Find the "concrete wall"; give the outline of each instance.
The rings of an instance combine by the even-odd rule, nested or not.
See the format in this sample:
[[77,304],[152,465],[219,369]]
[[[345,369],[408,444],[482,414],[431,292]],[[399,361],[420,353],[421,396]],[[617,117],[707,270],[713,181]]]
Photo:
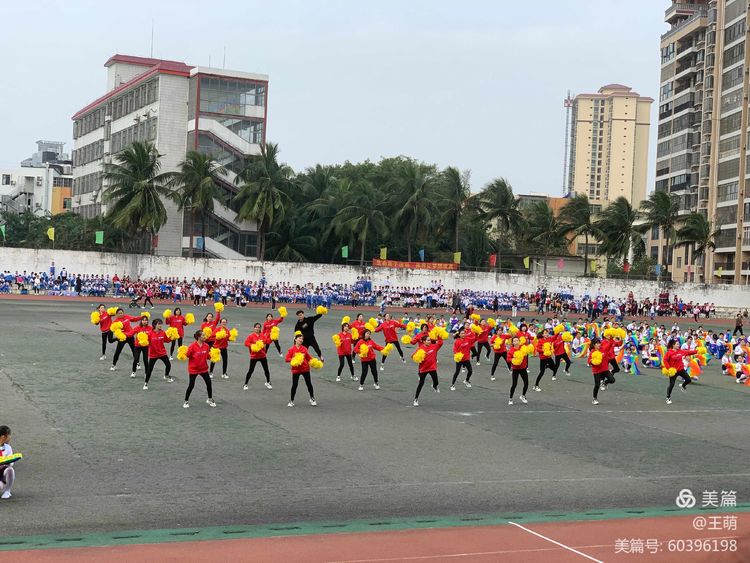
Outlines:
[[[425,287],[438,280],[449,288],[517,292],[534,290],[541,285],[553,290],[564,287],[570,288],[575,295],[600,294],[615,297],[626,297],[631,290],[637,298],[655,297],[659,292],[656,282],[630,280],[586,279],[578,277],[546,277],[539,275],[517,275],[462,271],[440,271],[367,268],[318,264],[304,264],[231,260],[211,260],[170,257],[70,251],[0,248],[0,271],[48,271],[53,259],[58,273],[64,266],[69,273],[123,275],[145,278],[154,276],[187,278],[200,277],[258,280],[264,271],[269,284],[288,282],[294,284],[335,282],[350,284],[355,282],[358,276],[368,276],[377,286],[389,280],[393,286]],[[695,284],[673,284],[669,291],[687,301],[715,303],[717,307],[734,309],[750,307],[750,287],[729,285],[706,286]]]

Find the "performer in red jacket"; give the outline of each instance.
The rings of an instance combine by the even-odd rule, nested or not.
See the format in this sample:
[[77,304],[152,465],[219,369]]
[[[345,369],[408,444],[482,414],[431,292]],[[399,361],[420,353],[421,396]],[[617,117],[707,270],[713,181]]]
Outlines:
[[[221,378],[225,379],[229,379],[228,371],[228,347],[230,332],[231,329],[228,326],[226,318],[221,318],[219,324],[214,327],[212,335],[213,340],[211,345],[219,350],[222,361],[222,373]],[[209,368],[209,377],[212,378],[215,365],[212,361]],[[219,337],[223,335],[223,339]]]
[[[455,370],[452,379],[450,391],[455,391],[455,384],[458,376],[462,368],[466,368],[467,374],[464,383],[467,388],[471,388],[470,380],[472,375],[471,357],[473,353],[473,347],[477,339],[477,335],[466,327],[461,327],[456,336],[453,347],[455,366]],[[461,354],[461,360],[455,360],[455,354]]]
[[680,350],[680,344],[678,340],[673,339],[668,342],[668,350],[664,357],[663,362],[664,369],[668,370],[673,369],[675,373],[669,376],[669,382],[667,392],[666,404],[672,404],[671,395],[676,381],[678,377],[682,378],[683,382],[680,386],[681,391],[686,391],[686,386],[691,383],[691,378],[686,372],[683,361],[684,357],[697,354],[695,350]]
[[348,364],[351,379],[356,381],[352,358],[352,337],[349,323],[342,323],[340,332],[336,336],[338,344],[336,345],[336,349],[339,360],[339,364],[336,379],[337,383],[341,381],[341,376],[345,363]]
[[[392,316],[388,313],[386,313],[383,321],[375,328],[375,332],[382,332],[385,338],[385,344],[392,344],[398,352],[404,364],[406,361],[402,350],[400,344],[397,332],[398,329],[405,329],[406,325],[396,320],[392,319]],[[383,356],[381,362],[381,370],[384,370],[384,365],[388,356]]]
[[270,339],[270,332],[273,327],[277,326],[284,321],[284,317],[274,318],[272,313],[268,313],[263,324],[262,332],[268,336],[269,336],[268,341],[266,345],[266,353],[272,342],[274,344],[280,357],[282,357],[281,347],[277,339],[275,342]]
[[[369,370],[371,371],[374,382],[374,389],[380,390],[377,371],[375,351],[382,351],[384,347],[379,345],[375,341],[371,339],[371,334],[369,330],[365,329],[360,340],[356,344],[353,351],[360,356],[362,369],[359,384],[358,390],[362,391]],[[363,355],[363,346],[367,347],[367,353]]]
[[[141,317],[139,316],[132,316],[126,315],[122,309],[118,308],[115,316],[112,322],[118,322],[122,323],[122,332],[126,335],[126,340],[117,342],[112,366],[110,367],[110,371],[115,371],[117,363],[119,359],[121,351],[126,344],[128,345],[135,360],[136,352],[133,341],[132,334],[133,330],[130,323],[140,321]],[[133,370],[134,372],[137,367],[137,362]]]
[[[265,387],[270,390],[272,386],[270,382],[270,373],[267,360],[267,354],[268,346],[271,341],[270,336],[270,331],[264,331],[260,323],[254,323],[253,332],[249,334],[245,341],[244,346],[247,347],[250,355],[250,363],[243,388],[248,391],[250,379],[254,371],[256,364],[260,363],[263,369],[266,380]],[[260,349],[256,350],[253,349],[253,345]]]
[[187,352],[188,364],[189,384],[185,396],[183,408],[189,408],[189,398],[195,385],[196,378],[199,376],[204,380],[207,390],[207,404],[211,407],[216,407],[216,404],[212,397],[212,383],[208,373],[208,363],[210,347],[206,342],[202,330],[197,330],[194,335],[195,341],[188,348]]
[[100,360],[106,360],[106,348],[108,343],[115,342],[110,330],[112,319],[108,313],[104,304],[99,304],[97,308],[100,318],[98,325],[101,333],[102,353]]
[[166,350],[165,344],[168,340],[166,334],[162,329],[162,319],[154,319],[152,322],[152,329],[149,334],[148,359],[143,390],[148,390],[148,384],[157,361],[161,360],[165,366],[164,380],[170,383],[175,380],[170,376],[171,366]]
[[179,347],[183,345],[184,333],[184,328],[187,324],[185,317],[182,314],[181,307],[175,308],[173,313],[166,321],[167,327],[172,327],[177,329],[179,335],[178,339],[172,341],[170,349],[169,358],[172,361],[174,353],[175,346]]
[[604,343],[598,339],[592,339],[588,359],[588,364],[591,368],[594,379],[594,384],[592,404],[598,405],[598,394],[599,390],[606,390],[608,384],[612,384],[616,381],[614,375],[609,372],[609,364],[606,353],[602,347]]
[[420,342],[417,349],[412,356],[414,358],[422,350],[424,353],[424,358],[419,364],[418,372],[419,378],[419,382],[416,391],[413,406],[419,406],[418,399],[425,382],[427,376],[431,376],[433,389],[435,392],[439,393],[438,383],[437,362],[437,354],[443,343],[442,339],[433,340],[428,336]]
[[[294,345],[288,349],[285,357],[285,361],[291,365],[292,384],[290,398],[288,405],[290,407],[294,407],[294,400],[299,381],[301,375],[304,379],[310,398],[310,405],[317,406],[312,385],[310,373],[310,361],[312,357],[309,353],[307,348],[303,345],[304,337],[302,333],[298,331],[294,338]],[[299,365],[292,365],[290,364],[297,354],[301,354],[303,359]]]
[[546,370],[549,369],[552,373],[552,380],[556,379],[554,363],[553,357],[554,353],[553,337],[550,337],[548,329],[544,329],[537,334],[536,349],[539,359],[539,372],[532,390],[537,392],[541,392],[540,383]]
[[507,344],[511,338],[510,334],[497,333],[490,339],[490,344],[494,352],[494,357],[490,377],[491,381],[495,381],[495,373],[500,360],[503,359],[508,367],[509,374],[511,371],[511,366],[510,361],[507,355]]
[[[508,404],[513,405],[513,398],[517,385],[519,376],[523,382],[523,389],[520,397],[521,403],[527,403],[526,394],[528,390],[528,355],[524,347],[530,344],[520,345],[520,337],[514,336],[511,340],[511,346],[506,355],[510,359],[512,380]],[[520,359],[513,356],[518,352]]]

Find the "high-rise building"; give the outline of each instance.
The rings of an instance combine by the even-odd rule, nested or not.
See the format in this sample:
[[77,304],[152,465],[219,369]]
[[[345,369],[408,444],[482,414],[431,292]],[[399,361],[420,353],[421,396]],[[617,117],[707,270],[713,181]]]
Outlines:
[[[151,141],[161,154],[161,172],[175,171],[190,149],[212,155],[227,171],[226,180],[220,183],[228,202],[237,191],[234,179],[248,156],[258,153],[266,134],[268,76],[230,70],[193,66],[180,62],[117,54],[104,63],[108,70],[107,93],[74,114],[73,189],[73,210],[89,218],[107,211],[101,195],[106,188],[102,174],[105,164],[134,141]],[[224,258],[245,259],[257,257],[257,228],[253,221],[238,221],[235,211],[217,201],[207,219],[205,241],[202,235],[202,221],[178,211],[175,202],[165,201],[168,217],[155,242],[155,252],[160,255],[177,256],[189,254],[191,238],[194,253]]]
[[[698,0],[690,3],[673,2],[664,15],[671,27],[661,38],[661,80],[656,178],[656,188],[678,196],[681,216],[695,211],[708,218],[719,232],[715,240],[716,250],[697,258],[690,246],[679,246],[667,260],[674,281],[706,281],[743,283],[750,275],[750,221],[750,199],[745,187],[750,173],[747,162],[747,138],[748,120],[748,104],[742,102],[750,92],[747,72],[750,67],[750,53],[745,48],[748,14],[747,0]],[[653,230],[649,242],[651,255],[661,261],[667,248],[662,234]]]

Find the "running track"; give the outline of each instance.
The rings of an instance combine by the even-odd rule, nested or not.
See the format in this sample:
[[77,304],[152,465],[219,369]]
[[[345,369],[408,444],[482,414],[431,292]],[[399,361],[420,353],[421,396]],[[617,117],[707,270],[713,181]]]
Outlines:
[[[402,561],[490,561],[533,562],[552,561],[556,563],[595,561],[691,561],[731,562],[750,561],[750,514],[737,512],[737,530],[697,531],[692,527],[695,515],[649,518],[635,518],[577,522],[509,523],[504,525],[459,527],[359,533],[348,533],[145,544],[59,549],[49,549],[2,552],[2,559],[16,563],[56,561],[61,562],[199,561],[292,561],[358,563]],[[671,552],[669,540],[687,540],[691,539],[737,541],[737,550],[724,552],[696,552],[676,551],[676,544]],[[638,554],[617,552],[615,545],[617,539],[659,539],[658,552]]]

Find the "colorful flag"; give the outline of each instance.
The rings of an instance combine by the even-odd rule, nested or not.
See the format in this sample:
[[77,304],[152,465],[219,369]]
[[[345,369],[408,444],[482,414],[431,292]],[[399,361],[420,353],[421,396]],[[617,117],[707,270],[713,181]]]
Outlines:
[[530,258],[531,257],[527,256],[523,259],[524,268],[529,269],[530,267]]
[[348,245],[341,247],[341,257],[344,258],[348,258],[349,256],[349,250]]
[[495,267],[497,263],[497,254],[491,254],[489,257],[489,266],[491,267]]
[[420,249],[418,252],[419,257],[422,262],[424,262],[425,256],[425,251],[424,249]]
[[453,262],[456,264],[460,264],[461,262],[461,252],[455,252],[453,256]]
[[99,244],[100,245],[104,243],[104,231],[96,231],[95,234],[95,244]]
[[387,260],[387,247],[381,247],[380,250],[380,259],[383,260]]
[[717,275],[718,277],[722,277],[723,273],[723,267],[719,267],[717,270]]
[[557,267],[560,271],[561,270],[565,267],[564,266],[565,263],[563,258],[560,258],[557,262]]
[[661,274],[661,270],[662,268],[661,264],[656,264],[655,267],[655,272],[657,276]]
[[623,270],[625,273],[629,273],[630,269],[630,263],[626,260],[623,265]]
[[53,227],[51,227],[47,229],[47,235],[49,239],[49,240],[54,241],[55,239],[55,228]]
[[591,261],[590,259],[590,269],[592,272],[596,272],[598,268],[598,263],[596,260],[592,259]]
[[0,232],[2,233],[3,237],[4,239],[6,234],[6,229],[5,225],[1,225],[0,228]]

